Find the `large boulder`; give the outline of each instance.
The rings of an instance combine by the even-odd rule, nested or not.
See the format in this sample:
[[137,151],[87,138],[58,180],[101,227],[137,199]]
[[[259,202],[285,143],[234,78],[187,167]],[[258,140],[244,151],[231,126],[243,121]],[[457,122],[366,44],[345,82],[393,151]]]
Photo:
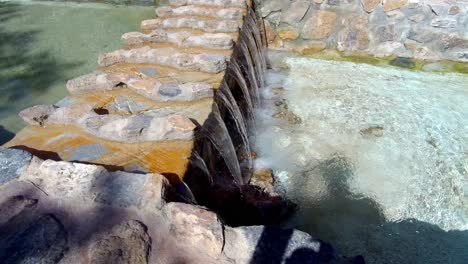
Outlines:
[[336,25],[337,15],[335,12],[322,10],[319,10],[314,13],[314,15],[307,20],[304,26],[302,33],[302,37],[305,39],[323,39],[328,37],[332,34],[334,30]]

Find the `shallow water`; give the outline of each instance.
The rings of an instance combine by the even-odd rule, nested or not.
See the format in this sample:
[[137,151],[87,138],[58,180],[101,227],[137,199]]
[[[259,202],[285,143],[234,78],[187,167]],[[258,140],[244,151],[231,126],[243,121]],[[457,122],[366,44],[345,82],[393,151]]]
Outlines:
[[[284,97],[288,102],[288,108],[302,120],[302,124],[294,125],[271,117],[277,110],[272,100],[257,114],[258,125],[255,146],[261,157],[257,162],[257,166],[271,167],[288,197],[298,202],[299,210],[285,225],[297,227],[319,238],[333,243],[343,255],[363,254],[369,263],[468,263],[468,129],[468,75],[438,74],[414,72],[391,67],[384,68],[369,65],[291,57],[279,62],[288,66],[289,70],[281,73],[269,73],[269,83],[284,82]],[[271,90],[266,90],[263,97],[271,99],[273,94]]]
[[107,4],[63,2],[0,1],[0,141],[0,145],[13,136],[13,134],[26,125],[17,115],[19,111],[33,105],[55,103],[66,95],[65,85],[67,80],[95,70],[97,66],[97,58],[100,53],[117,49],[121,47],[120,37],[123,33],[138,30],[141,20],[155,17],[154,8],[137,6],[115,6]]

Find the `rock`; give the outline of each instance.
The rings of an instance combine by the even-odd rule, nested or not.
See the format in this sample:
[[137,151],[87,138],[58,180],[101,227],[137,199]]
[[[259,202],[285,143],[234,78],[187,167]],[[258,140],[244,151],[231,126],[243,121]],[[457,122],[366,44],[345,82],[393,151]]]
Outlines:
[[348,19],[347,22],[348,22],[343,30],[338,33],[337,49],[340,51],[353,51],[366,50],[369,46],[370,39],[369,38],[368,22],[367,17],[353,17],[351,23]]
[[111,263],[122,264],[127,264],[131,263],[140,264],[144,264],[148,263],[148,258],[152,243],[151,237],[147,234],[146,227],[141,223],[137,221],[131,221],[114,226],[112,229],[99,236],[92,244],[89,249],[90,263],[97,264]]
[[407,39],[406,39],[404,43],[405,48],[411,50],[412,50],[416,49],[419,45],[419,43],[413,40]]
[[22,195],[19,195],[11,197],[0,197],[1,200],[6,199],[0,202],[0,227],[7,223],[19,215],[26,210],[35,208],[37,204],[38,200],[29,198]]
[[283,5],[283,1],[281,0],[270,0],[268,1],[262,1],[262,2],[260,9],[261,16],[265,18],[273,12],[280,11]]
[[413,55],[414,58],[420,60],[425,60],[434,61],[439,60],[441,59],[439,55],[427,47],[419,47],[414,50]]
[[274,182],[275,182],[272,169],[268,168],[262,168],[264,169],[255,170],[251,179],[250,180],[249,184],[255,186],[256,186],[270,193],[274,192]]
[[141,48],[126,50],[119,50],[99,56],[99,65],[103,67],[110,66],[117,62],[111,58],[117,56],[120,58],[119,63],[123,62],[132,63],[137,63],[160,64],[160,65],[174,67],[181,70],[192,71],[200,71],[210,73],[218,73],[226,69],[227,56],[222,54],[210,53],[190,54],[192,53],[182,53],[175,49],[171,48],[151,48],[146,46]]
[[324,0],[313,0],[314,3],[318,4],[322,4]]
[[105,154],[109,152],[108,151],[103,145],[99,144],[87,144],[85,145],[80,145],[74,149],[73,149],[68,160],[73,161],[77,161],[86,162],[96,160],[100,158]]
[[364,10],[368,13],[374,12],[373,11],[376,5],[380,4],[381,0],[361,0],[361,4],[362,4]]
[[160,18],[155,20],[149,20],[152,22],[144,22],[148,20],[142,21],[141,27],[142,31],[147,31],[157,29],[161,29],[188,28],[197,30],[201,30],[205,32],[212,33],[234,33],[238,32],[243,23],[239,20],[220,20],[206,19],[194,17],[171,17],[169,18]]
[[157,69],[156,68],[152,68],[146,67],[139,70],[140,75],[141,74],[148,77],[154,77],[158,75],[159,73]]
[[429,6],[430,7],[432,12],[438,16],[442,16],[447,14],[449,9],[449,5],[447,4],[440,3],[436,4],[431,3]]
[[36,125],[43,126],[47,121],[47,120],[51,114],[55,112],[55,107],[50,105],[39,105],[31,107],[30,107],[21,111],[19,115],[25,122],[31,125]]
[[409,16],[408,19],[414,22],[418,23],[424,20],[425,18],[426,17],[422,14],[414,14],[416,15]]
[[378,57],[388,57],[393,55],[397,55],[403,53],[404,53],[405,49],[402,43],[394,41],[389,41],[391,42],[385,42],[377,46],[374,50],[374,55]]
[[182,203],[169,203],[164,207],[163,212],[170,225],[170,232],[174,239],[181,242],[202,250],[211,256],[216,257],[220,255],[223,247],[223,227],[216,214],[204,208]]
[[331,6],[339,6],[340,4],[340,0],[327,0],[327,4]]
[[217,18],[226,19],[242,19],[243,14],[242,9],[236,8],[214,8],[197,6],[191,5],[187,5],[189,6],[184,6],[173,8],[168,7],[164,6],[156,8],[156,13],[159,17],[182,16],[201,16]]
[[276,38],[276,34],[271,24],[268,20],[264,20],[265,33],[266,37],[268,43],[272,43],[274,42]]
[[329,11],[317,10],[313,16],[306,21],[302,33],[302,37],[305,39],[323,39],[329,37],[333,32],[336,24],[337,14],[333,12]]
[[106,109],[113,113],[128,114],[133,114],[148,110],[151,108],[151,105],[141,102],[138,101],[133,98],[126,96],[119,96],[115,98],[113,102],[107,105],[106,104]]
[[52,215],[44,215],[33,221],[30,225],[23,229],[21,227],[13,236],[6,238],[2,238],[0,242],[0,263],[24,263],[47,264],[54,264],[60,261],[63,257],[68,248],[67,243],[67,232],[62,224]]
[[114,172],[109,172],[102,166],[74,163],[59,161],[45,160],[20,178],[33,183],[44,192],[55,199],[62,200],[72,200],[76,202],[90,202],[92,201],[114,207],[124,207],[122,208],[134,207],[151,211],[162,207],[165,204],[163,199],[168,183],[164,176],[157,174],[137,174],[118,171]]
[[281,21],[292,25],[296,24],[301,21],[304,17],[308,10],[310,5],[309,1],[297,0],[291,3],[288,9],[283,11]]
[[463,37],[458,34],[454,33],[450,33],[448,34],[444,34],[438,37],[436,41],[436,45],[438,49],[444,51],[452,49],[468,49],[468,39]]
[[434,18],[430,23],[432,27],[441,28],[455,28],[457,24],[457,20],[456,19],[440,18]]
[[283,40],[291,40],[289,41],[296,40],[299,36],[299,32],[294,28],[281,28],[283,29],[278,29],[278,36]]
[[378,27],[377,28],[375,34],[379,42],[393,41],[395,37],[395,25],[393,24],[390,24]]
[[169,0],[169,4],[176,7],[180,6],[191,5],[205,6],[218,7],[226,7],[245,8],[246,6],[246,1],[244,0]]
[[339,258],[333,248],[328,244],[314,239],[309,235],[300,231],[288,229],[282,229],[278,227],[258,226],[250,226],[234,228],[226,227],[225,232],[225,244],[223,252],[232,262],[237,264],[252,263],[269,263],[269,261],[274,259],[279,263],[354,263],[364,263],[363,258],[359,257],[355,258],[349,262]]
[[69,93],[73,95],[81,94],[93,92],[101,92],[108,91],[119,88],[119,84],[127,82],[130,76],[128,74],[120,73],[108,73],[96,71],[95,72],[78,77],[74,79],[68,81],[66,86]]
[[457,6],[451,6],[449,10],[449,15],[455,15],[459,14],[460,10],[461,9]]
[[398,9],[404,6],[409,1],[407,0],[384,0],[384,2],[383,7],[385,12],[387,12]]
[[19,178],[25,170],[26,170],[32,159],[32,155],[25,151],[17,149],[5,148],[0,146],[0,186],[6,183],[15,179]]
[[416,41],[420,43],[426,43],[436,39],[437,35],[437,33],[427,28],[423,27],[424,28],[416,27],[418,28],[411,29],[408,33],[408,39]]
[[310,41],[306,44],[302,45],[295,48],[295,51],[300,53],[301,54],[306,55],[310,55],[321,51],[325,49],[326,47],[326,43],[321,41]]
[[[413,69],[416,67],[416,64],[412,58],[404,57],[396,57],[396,58],[392,60],[389,62],[390,64],[391,65],[402,68]],[[365,131],[363,133],[366,134]],[[362,132],[362,130],[360,131]],[[383,128],[382,129],[383,131]]]

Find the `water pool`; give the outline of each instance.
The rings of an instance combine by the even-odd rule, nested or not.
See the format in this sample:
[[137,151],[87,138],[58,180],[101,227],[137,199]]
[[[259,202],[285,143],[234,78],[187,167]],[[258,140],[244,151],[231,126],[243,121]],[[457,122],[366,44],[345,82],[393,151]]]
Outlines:
[[123,33],[138,30],[141,20],[152,18],[155,16],[153,7],[133,6],[116,6],[108,4],[63,2],[9,1],[0,1],[0,145],[10,139],[15,133],[26,125],[17,115],[19,111],[33,105],[55,103],[66,95],[65,85],[67,80],[96,70],[98,53],[114,50],[121,47],[120,37]]
[[[415,72],[391,67],[377,67],[371,65],[329,61],[309,58],[286,57],[279,64],[287,65],[288,71],[268,74],[271,83],[282,82],[284,87],[283,97],[287,100],[288,108],[302,120],[301,124],[292,124],[272,118],[281,103],[274,100],[257,113],[258,126],[256,138],[256,149],[260,155],[257,165],[271,167],[288,197],[298,203],[299,210],[285,225],[299,228],[319,238],[333,243],[341,254],[350,256],[362,253],[369,263],[468,263],[468,118],[468,75]],[[268,89],[263,95],[268,99],[273,93]]]

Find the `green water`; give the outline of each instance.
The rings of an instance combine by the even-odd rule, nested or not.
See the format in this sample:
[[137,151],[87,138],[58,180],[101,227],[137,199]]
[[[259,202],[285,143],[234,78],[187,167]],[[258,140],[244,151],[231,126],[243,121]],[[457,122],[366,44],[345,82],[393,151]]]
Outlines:
[[67,80],[95,70],[99,53],[115,50],[121,47],[120,37],[123,33],[138,30],[141,20],[154,18],[154,7],[132,6],[116,6],[108,4],[88,3],[58,2],[5,1],[0,0],[0,145],[6,142],[18,131],[26,125],[17,115],[22,109],[39,104],[52,104],[64,97],[66,93],[65,85]]

